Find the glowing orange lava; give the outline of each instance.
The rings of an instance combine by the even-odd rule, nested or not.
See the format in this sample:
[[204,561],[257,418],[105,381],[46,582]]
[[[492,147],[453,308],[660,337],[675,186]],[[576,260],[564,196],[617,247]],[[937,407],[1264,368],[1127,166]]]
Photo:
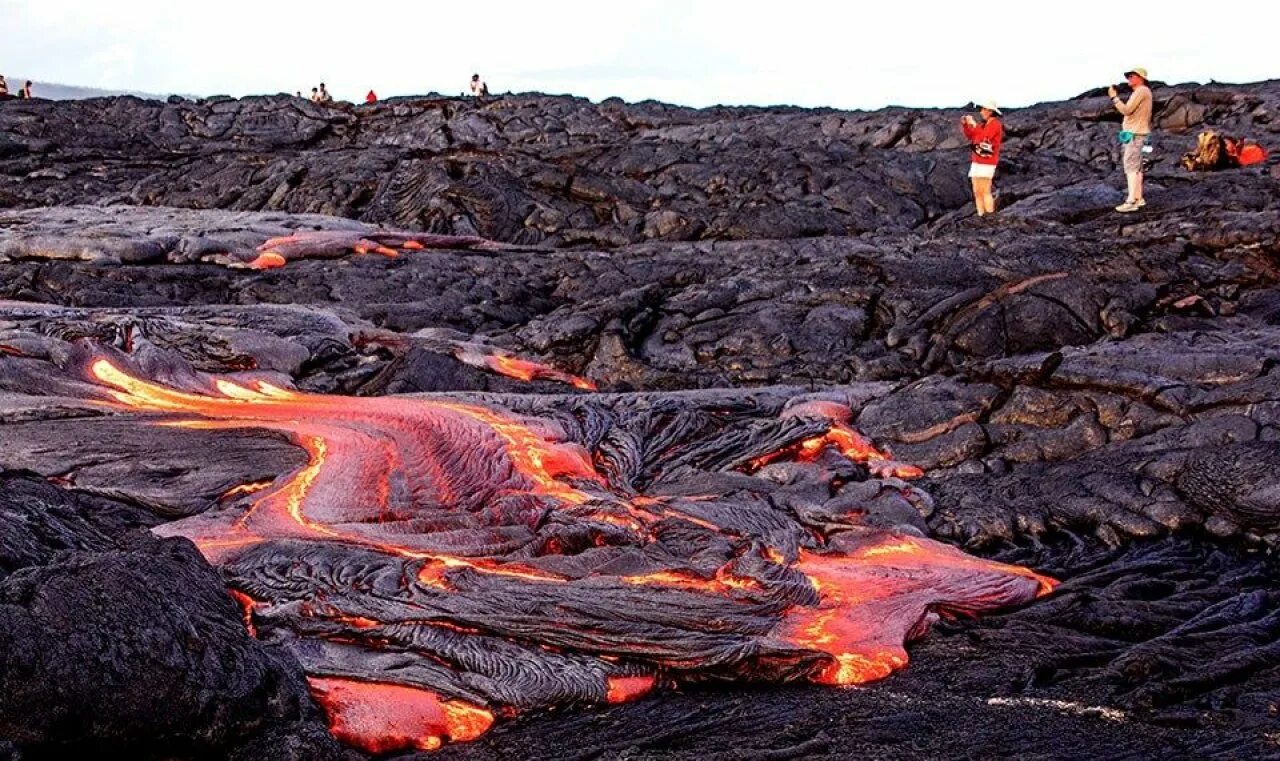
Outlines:
[[[806,529],[773,546],[735,522],[733,530],[716,525],[715,495],[646,497],[611,485],[596,471],[589,453],[553,426],[476,404],[439,399],[337,397],[303,393],[263,383],[216,378],[182,390],[139,379],[100,358],[88,366],[115,408],[156,414],[156,424],[199,430],[266,430],[285,435],[308,455],[305,463],[271,482],[245,484],[226,491],[216,509],[159,526],[155,533],[190,537],[210,561],[229,568],[269,541],[326,555],[336,542],[362,554],[349,580],[378,589],[381,602],[402,613],[383,623],[383,608],[342,607],[348,568],[331,598],[305,589],[290,609],[314,625],[324,619],[332,628],[317,636],[355,648],[364,637],[386,643],[397,633],[430,626],[432,636],[487,636],[505,646],[639,664],[671,682],[700,668],[703,653],[726,647],[725,663],[748,662],[765,638],[770,653],[796,654],[807,664],[816,652],[828,656],[810,679],[826,684],[854,684],[885,676],[906,664],[905,642],[923,632],[932,614],[975,612],[1028,601],[1053,589],[1055,582],[1023,568],[984,561],[937,542],[879,530],[823,536]],[[473,740],[494,723],[491,709],[408,684],[315,675],[309,682],[337,737],[370,753],[436,749],[445,742]],[[834,450],[883,474],[909,478],[920,470],[894,462],[844,423],[834,420],[827,433],[797,443],[756,463],[787,456],[809,461]],[[280,626],[290,606],[264,586],[236,583],[254,595],[233,591],[250,630]],[[647,611],[694,611],[665,621],[659,643],[632,647],[633,629],[616,632],[595,604],[612,599],[616,619],[639,623]],[[729,548],[713,562],[678,564],[655,536],[669,530],[691,545]],[[607,677],[607,702],[629,701],[652,690],[660,678],[651,674]],[[586,632],[557,630],[567,609],[556,596],[572,586],[593,620]],[[540,554],[545,546],[604,558],[584,570]],[[732,640],[731,621],[757,616],[752,635]],[[482,545],[446,543],[458,526]],[[484,591],[500,588],[507,608],[498,612]],[[428,651],[433,664],[457,668],[457,663]],[[681,652],[681,633],[700,644]],[[305,579],[313,561],[294,562]],[[563,533],[538,534],[544,524]],[[598,691],[599,670],[587,685]]]
[[808,578],[821,600],[817,607],[795,607],[779,626],[776,634],[786,641],[829,654],[833,659],[810,679],[822,684],[849,685],[880,679],[907,664],[905,642],[925,632],[928,614],[939,609],[960,613],[973,613],[1027,601],[1051,592],[1058,582],[1025,569],[971,557],[949,546],[908,536],[884,535],[842,554],[817,554],[803,550],[795,567]]
[[243,619],[250,636],[257,637],[257,631],[253,621],[253,612],[258,602],[246,594],[238,590],[228,590],[233,599],[241,606]]
[[892,477],[903,479],[913,479],[923,475],[923,471],[918,466],[894,461],[889,453],[879,450],[865,437],[842,422],[833,422],[827,433],[806,439],[796,444],[757,458],[750,463],[751,470],[756,470],[770,463],[790,457],[803,462],[817,460],[826,449],[832,448],[852,461],[866,465],[873,475],[883,478]]
[[231,488],[224,492],[219,498],[220,501],[231,499],[237,496],[250,494],[258,492],[268,488],[274,483],[271,481],[262,481],[243,484]]
[[612,676],[607,679],[607,703],[616,704],[632,701],[650,692],[656,684],[656,678],[651,675],[641,675],[639,676]]
[[253,260],[246,265],[249,269],[262,270],[273,269],[283,267],[286,263],[286,259],[278,253],[270,251],[266,251],[261,253]]
[[588,379],[562,371],[548,365],[506,354],[483,352],[471,346],[459,346],[454,353],[457,360],[474,367],[491,370],[497,373],[526,382],[534,380],[548,380],[567,384],[582,390],[593,391],[597,390],[596,384]]
[[449,700],[429,690],[397,684],[384,684],[330,677],[308,677],[313,698],[325,708],[331,730],[338,739],[371,754],[380,754],[412,750],[430,751],[439,749],[445,742],[466,742],[476,739],[492,726],[495,716],[487,709],[459,700]]

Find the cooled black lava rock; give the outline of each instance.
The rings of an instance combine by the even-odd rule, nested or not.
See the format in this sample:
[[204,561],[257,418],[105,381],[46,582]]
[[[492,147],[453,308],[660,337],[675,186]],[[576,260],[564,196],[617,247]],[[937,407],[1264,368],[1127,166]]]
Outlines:
[[308,758],[340,757],[342,752],[324,729],[295,661],[283,652],[252,639],[222,580],[187,540],[156,538],[128,527],[155,523],[131,508],[104,500],[79,496],[16,474],[4,474],[0,509],[6,517],[0,532],[8,572],[0,583],[0,735],[35,758],[69,754],[122,752],[134,757],[169,757],[173,754],[207,754],[275,740],[254,738],[284,725],[312,736]]

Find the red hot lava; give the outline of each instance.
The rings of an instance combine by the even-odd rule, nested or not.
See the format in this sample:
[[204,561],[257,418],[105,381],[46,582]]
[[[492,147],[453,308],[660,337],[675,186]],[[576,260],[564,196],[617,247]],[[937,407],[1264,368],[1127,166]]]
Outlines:
[[505,354],[491,354],[478,351],[470,347],[459,347],[455,352],[455,356],[459,361],[472,366],[486,369],[521,381],[544,380],[565,383],[581,390],[592,391],[598,390],[596,384],[588,379],[561,371],[544,364]]
[[[905,641],[923,634],[937,612],[976,612],[1026,602],[1051,590],[1055,582],[1021,568],[984,561],[927,539],[872,528],[818,537],[764,498],[644,496],[597,473],[591,454],[548,423],[461,401],[402,398],[347,398],[301,393],[266,384],[214,379],[205,393],[182,391],[138,378],[99,358],[89,368],[118,409],[153,414],[158,424],[188,428],[277,431],[307,452],[308,462],[272,482],[233,490],[203,514],[164,525],[157,532],[190,537],[230,581],[252,631],[282,631],[310,675],[312,690],[338,738],[371,752],[432,748],[477,737],[501,714],[557,704],[631,701],[662,683],[708,675],[845,685],[881,678],[906,664]],[[782,456],[842,455],[901,478],[913,475],[837,419],[827,434],[757,459],[758,464]],[[678,554],[687,547],[705,548],[695,555]]]

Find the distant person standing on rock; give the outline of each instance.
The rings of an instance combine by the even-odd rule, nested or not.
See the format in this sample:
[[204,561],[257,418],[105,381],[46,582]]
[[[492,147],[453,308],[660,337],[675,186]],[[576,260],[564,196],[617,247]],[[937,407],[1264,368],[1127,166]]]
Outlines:
[[311,102],[315,103],[319,103],[320,101],[319,89],[313,87],[310,98]]
[[28,80],[25,83],[24,87],[20,89],[18,97],[22,99],[29,99],[33,98],[32,88],[33,82]]
[[4,76],[0,74],[0,98],[6,97],[10,96],[7,83]]
[[331,95],[328,91],[324,82],[321,82],[319,86],[319,99],[317,102],[324,104],[332,103],[333,99]]
[[487,96],[489,95],[489,91],[485,82],[481,80],[480,75],[476,72],[471,79],[470,84],[470,91],[473,96],[480,97]]
[[375,91],[371,89],[367,92],[365,100],[366,104],[372,104],[376,103],[378,99]]
[[1124,117],[1119,138],[1122,145],[1122,161],[1127,183],[1127,197],[1124,203],[1116,207],[1117,212],[1128,213],[1137,211],[1145,206],[1143,191],[1143,154],[1151,133],[1153,98],[1149,87],[1147,70],[1142,67],[1136,67],[1124,74],[1133,92],[1127,101],[1121,101],[1115,86],[1108,87],[1108,94],[1114,106]]
[[961,121],[961,128],[971,147],[971,163],[969,173],[971,179],[977,216],[981,217],[995,212],[995,204],[992,187],[1003,138],[1003,127],[999,117],[1001,113],[994,101],[986,101],[979,106],[979,113],[982,119],[980,124],[973,116],[965,114]]

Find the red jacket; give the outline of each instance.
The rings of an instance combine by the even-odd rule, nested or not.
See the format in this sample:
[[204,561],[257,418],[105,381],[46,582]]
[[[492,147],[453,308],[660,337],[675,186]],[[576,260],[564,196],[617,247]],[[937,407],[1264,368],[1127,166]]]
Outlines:
[[971,156],[973,163],[988,165],[994,165],[998,163],[1003,137],[1003,127],[998,118],[993,117],[989,120],[976,126],[971,126],[962,121],[961,126],[966,138],[972,146],[976,146],[985,141],[991,145],[991,155],[984,156],[972,151]]

